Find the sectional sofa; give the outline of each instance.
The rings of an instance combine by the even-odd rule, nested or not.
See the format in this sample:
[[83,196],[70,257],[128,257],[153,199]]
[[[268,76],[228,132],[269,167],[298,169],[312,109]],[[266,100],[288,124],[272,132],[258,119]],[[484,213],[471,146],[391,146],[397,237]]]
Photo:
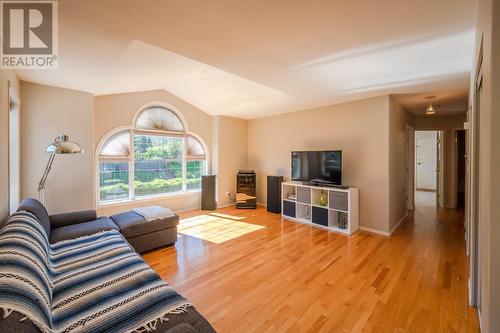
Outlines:
[[0,228],[0,312],[0,332],[126,332],[211,333],[215,331],[206,319],[184,298],[165,282],[159,276],[139,255],[120,232],[120,228],[109,218],[97,218],[92,211],[70,213],[50,216],[44,206],[34,198],[22,201],[17,213],[13,214]]

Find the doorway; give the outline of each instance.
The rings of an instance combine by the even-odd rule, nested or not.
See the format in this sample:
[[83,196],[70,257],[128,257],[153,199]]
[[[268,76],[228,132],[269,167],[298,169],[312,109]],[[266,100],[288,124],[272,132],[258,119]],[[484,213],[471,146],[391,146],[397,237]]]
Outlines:
[[9,151],[8,157],[9,171],[9,209],[10,213],[15,212],[20,202],[20,120],[19,99],[14,89],[9,83],[8,91],[9,101],[8,123]]
[[464,209],[465,207],[466,169],[466,136],[465,130],[456,130],[455,135],[456,133],[455,139],[457,156],[456,179],[456,200],[455,207],[460,209]]
[[416,206],[434,206],[442,207],[442,195],[443,183],[439,173],[442,168],[443,159],[442,156],[441,142],[443,134],[442,131],[434,130],[419,130],[415,132],[415,171],[414,175],[415,191],[414,195]]

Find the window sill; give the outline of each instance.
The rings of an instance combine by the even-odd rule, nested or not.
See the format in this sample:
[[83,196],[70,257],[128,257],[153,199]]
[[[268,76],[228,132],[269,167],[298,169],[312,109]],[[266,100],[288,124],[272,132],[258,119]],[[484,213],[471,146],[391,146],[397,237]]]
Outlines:
[[192,190],[179,192],[162,194],[149,196],[145,196],[132,198],[122,199],[105,202],[98,202],[97,207],[98,209],[108,207],[127,205],[136,202],[140,202],[156,200],[166,198],[173,198],[190,196],[202,193],[201,192],[201,188],[197,190]]

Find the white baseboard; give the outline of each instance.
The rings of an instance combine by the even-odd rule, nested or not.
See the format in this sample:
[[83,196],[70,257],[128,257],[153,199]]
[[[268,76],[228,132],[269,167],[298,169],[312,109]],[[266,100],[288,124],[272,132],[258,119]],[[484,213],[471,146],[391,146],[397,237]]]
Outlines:
[[379,229],[374,229],[360,226],[359,229],[365,231],[376,234],[386,236],[388,237],[392,235],[402,222],[405,221],[408,216],[408,213],[406,213],[396,224],[390,231],[390,232],[378,230]]
[[[201,205],[199,206],[188,208],[183,209],[181,210],[177,210],[173,212],[175,213],[180,213],[190,211],[197,210],[201,210]],[[221,206],[217,206],[217,209],[222,208],[233,206],[236,204],[234,203],[228,203]]]
[[190,211],[196,210],[200,210],[201,208],[201,206],[198,206],[196,207],[187,208],[183,209],[174,211],[174,213],[180,213]]
[[223,205],[218,206],[220,205],[217,205],[217,209],[222,208],[233,206],[236,204],[234,203],[227,203]]
[[391,236],[394,232],[399,226],[402,222],[406,220],[408,216],[408,212],[406,212],[406,213],[396,224],[391,230],[390,233]]
[[257,201],[257,205],[264,206],[262,207],[267,207],[267,204],[266,203],[258,202]]
[[390,233],[385,231],[383,231],[376,229],[369,228],[360,226],[359,229],[365,231],[372,233],[374,233],[380,235],[389,237],[390,235]]
[[479,331],[482,332],[483,332],[483,317],[481,316],[481,312],[477,306],[476,308],[477,314],[479,321],[478,319],[479,323]]

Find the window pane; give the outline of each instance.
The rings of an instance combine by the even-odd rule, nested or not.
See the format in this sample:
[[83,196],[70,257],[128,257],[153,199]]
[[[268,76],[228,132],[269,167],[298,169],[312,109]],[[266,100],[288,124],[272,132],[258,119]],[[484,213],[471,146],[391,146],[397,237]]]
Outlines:
[[145,196],[182,191],[183,170],[182,165],[183,149],[184,139],[179,137],[149,136],[141,135],[136,135],[134,139],[135,151],[135,161],[134,188],[135,196]]
[[103,145],[99,155],[102,157],[129,157],[130,151],[130,130],[125,130],[114,134],[109,138],[106,141]]
[[100,200],[101,202],[119,199],[128,198],[129,194],[129,188],[128,184],[129,180],[129,162],[99,162],[99,182]]
[[202,144],[201,143],[198,139],[191,135],[187,135],[186,137],[187,153],[188,157],[197,157],[201,159],[205,159],[205,151]]
[[206,167],[205,166],[205,160],[191,160],[187,162],[187,174],[186,178],[187,186],[187,190],[201,189],[201,176],[205,174]]
[[182,122],[179,118],[174,112],[163,107],[157,106],[149,107],[145,109],[141,112],[137,118],[135,125],[137,129],[142,130],[160,130],[167,131],[184,132],[184,126]]

